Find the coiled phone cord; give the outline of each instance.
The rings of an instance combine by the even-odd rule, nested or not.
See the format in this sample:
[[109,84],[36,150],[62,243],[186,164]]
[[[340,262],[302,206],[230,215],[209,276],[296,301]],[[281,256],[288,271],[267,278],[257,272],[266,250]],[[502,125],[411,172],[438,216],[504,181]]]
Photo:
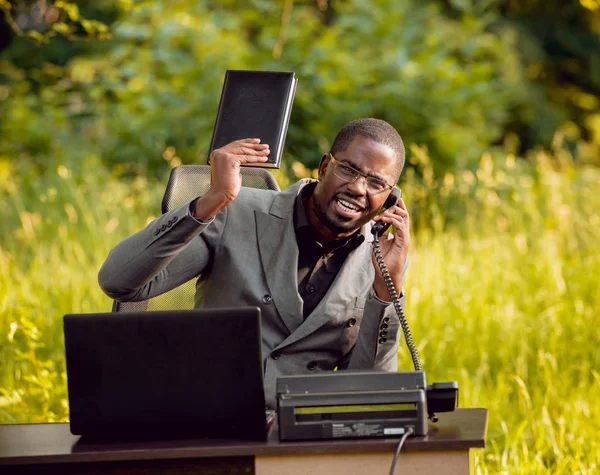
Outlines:
[[415,371],[422,371],[422,368],[418,352],[412,338],[411,332],[402,308],[394,285],[383,258],[379,243],[379,238],[377,234],[374,234],[373,251],[388,290],[392,298],[393,303],[400,322],[407,346],[410,352]]

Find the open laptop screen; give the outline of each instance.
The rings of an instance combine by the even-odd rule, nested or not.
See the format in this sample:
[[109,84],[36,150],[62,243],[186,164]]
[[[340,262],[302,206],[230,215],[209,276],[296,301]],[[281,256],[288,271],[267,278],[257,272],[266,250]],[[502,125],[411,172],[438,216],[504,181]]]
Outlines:
[[73,434],[103,439],[192,437],[264,440],[266,436],[261,348],[260,309],[255,308],[213,309],[120,313],[72,314],[64,315],[64,324],[71,430]]

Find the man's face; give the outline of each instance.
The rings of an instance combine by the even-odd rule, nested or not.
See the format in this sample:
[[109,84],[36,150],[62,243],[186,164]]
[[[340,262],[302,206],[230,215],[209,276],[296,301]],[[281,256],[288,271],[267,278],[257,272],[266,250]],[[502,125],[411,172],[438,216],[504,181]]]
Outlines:
[[[365,179],[361,176],[352,184],[334,174],[335,165],[331,160],[331,156],[323,156],[319,169],[319,182],[314,191],[312,210],[321,225],[336,236],[341,237],[351,234],[373,218],[378,212],[391,191],[387,189],[379,193],[374,193],[369,190]],[[361,136],[356,136],[351,144],[344,150],[335,154],[335,161],[368,175],[375,177],[390,185],[394,185],[397,181],[394,152],[390,147]]]

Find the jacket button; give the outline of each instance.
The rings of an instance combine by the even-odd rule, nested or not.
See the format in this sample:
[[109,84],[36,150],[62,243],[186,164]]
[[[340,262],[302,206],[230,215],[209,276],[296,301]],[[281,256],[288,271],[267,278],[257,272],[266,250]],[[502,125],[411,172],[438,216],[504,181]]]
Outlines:
[[382,330],[379,334],[379,336],[384,338],[387,337],[387,332],[384,330]]
[[310,371],[314,371],[316,369],[317,365],[318,364],[314,361],[310,361],[307,365],[307,369]]
[[175,215],[172,219],[172,222],[175,223],[178,219],[177,215],[176,217]]
[[154,235],[158,235],[160,233],[160,229],[158,228],[157,228],[154,233]]
[[280,358],[281,354],[279,351],[273,351],[271,354],[271,358],[274,360],[276,360]]
[[383,323],[388,323],[389,321],[389,317],[384,317],[383,319]]
[[168,227],[164,224],[163,224],[160,229],[161,231],[165,231],[167,228]]
[[388,327],[387,323],[384,323],[381,325],[381,329],[384,330],[388,328]]
[[273,299],[272,298],[269,294],[265,294],[262,298],[262,302],[266,304],[268,304],[272,303]]
[[379,341],[379,344],[385,343],[387,341],[386,338],[382,338],[384,337],[380,338],[379,337],[378,343]]
[[353,327],[356,323],[356,319],[354,318],[350,318],[347,323],[348,327]]

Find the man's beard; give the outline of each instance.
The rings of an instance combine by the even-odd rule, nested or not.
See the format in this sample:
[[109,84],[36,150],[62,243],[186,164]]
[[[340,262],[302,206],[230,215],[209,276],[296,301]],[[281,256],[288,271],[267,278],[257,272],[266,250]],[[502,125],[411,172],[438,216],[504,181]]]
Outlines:
[[315,213],[319,220],[334,234],[347,234],[361,228],[365,221],[364,217],[357,221],[344,221],[340,219],[336,220],[331,218],[322,208],[320,198],[315,192],[313,195]]

